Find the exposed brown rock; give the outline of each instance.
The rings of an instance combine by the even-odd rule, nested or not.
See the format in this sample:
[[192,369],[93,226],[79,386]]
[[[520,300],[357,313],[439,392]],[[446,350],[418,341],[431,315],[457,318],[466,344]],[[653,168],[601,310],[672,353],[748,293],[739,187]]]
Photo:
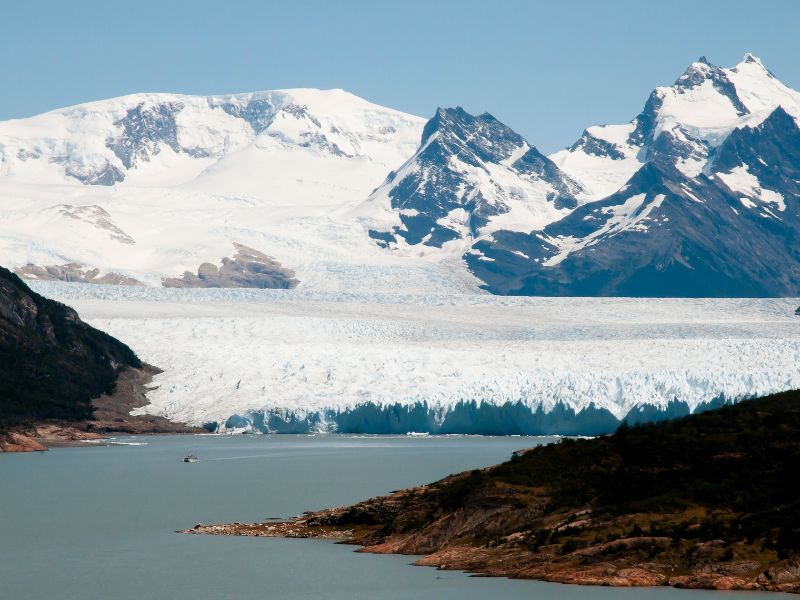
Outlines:
[[93,419],[80,425],[85,431],[104,434],[118,433],[133,434],[207,433],[207,430],[172,421],[156,415],[130,415],[131,410],[145,406],[150,403],[145,394],[150,388],[154,376],[162,370],[144,363],[141,369],[128,369],[120,374],[113,393],[100,396],[92,401]]
[[[460,570],[483,575],[542,580],[555,583],[628,587],[670,586],[689,589],[772,591],[800,593],[800,567],[797,562],[783,561],[766,569],[759,563],[746,561],[696,565],[693,572],[675,573],[683,568],[673,563],[679,553],[669,554],[670,539],[652,537],[626,538],[565,553],[552,546],[533,551],[521,544],[520,536],[497,544],[449,544],[447,531],[460,527],[454,521],[438,523],[430,532],[405,534],[387,533],[385,526],[370,523],[375,515],[392,509],[381,505],[394,496],[370,500],[351,507],[344,507],[308,513],[289,522],[217,525],[198,524],[192,529],[178,532],[194,534],[327,539],[362,546],[356,551],[377,554],[426,554],[412,564],[446,570]],[[642,560],[637,551],[659,549],[668,554],[658,562]],[[364,522],[344,528],[337,522]],[[409,490],[395,493],[408,499]]]
[[295,271],[282,267],[280,263],[263,253],[239,243],[234,243],[235,255],[231,258],[222,258],[220,267],[210,263],[201,263],[196,274],[186,271],[181,277],[164,279],[161,284],[165,287],[185,288],[190,287],[213,288],[253,288],[290,289],[296,287],[300,281],[294,279]]
[[38,441],[51,446],[61,443],[101,439],[105,436],[101,434],[85,431],[78,427],[53,423],[41,423],[32,426],[32,434]]
[[46,265],[42,266],[29,263],[24,266],[15,268],[15,273],[25,279],[87,283],[138,286],[143,285],[140,281],[127,276],[115,273],[106,273],[100,276],[100,270],[96,268],[91,268],[78,263],[71,263],[59,265]]
[[49,210],[56,210],[63,216],[89,224],[98,229],[107,231],[110,238],[121,243],[134,245],[135,240],[114,223],[110,214],[99,205],[94,205],[78,206],[66,204],[61,204],[53,207]]
[[22,452],[47,451],[47,448],[32,438],[17,432],[9,432],[5,433],[0,433],[0,452]]

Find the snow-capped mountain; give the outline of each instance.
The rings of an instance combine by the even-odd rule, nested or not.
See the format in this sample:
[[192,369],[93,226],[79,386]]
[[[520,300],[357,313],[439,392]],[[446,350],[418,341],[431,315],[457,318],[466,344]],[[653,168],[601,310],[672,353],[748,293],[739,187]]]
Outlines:
[[670,86],[655,89],[641,113],[628,124],[589,127],[575,144],[548,157],[488,113],[474,116],[461,109],[438,109],[430,121],[372,104],[343,91],[305,89],[205,97],[164,94],[139,94],[57,110],[33,118],[0,123],[0,261],[28,278],[174,286],[312,287],[316,289],[432,292],[448,289],[509,294],[719,296],[800,294],[797,118],[800,113],[800,95],[777,80],[756,57],[749,55],[732,69],[720,68],[701,58]]
[[[474,116],[459,108],[440,109],[424,128],[420,148],[373,193],[362,208],[374,222],[369,234],[386,247],[393,249],[419,245],[438,248],[454,240],[467,240],[500,229],[527,231],[539,228],[569,213],[576,206],[575,195],[581,188],[534,147],[528,144],[522,137],[488,113]],[[455,246],[463,249],[463,242]]]
[[588,128],[577,144],[550,157],[557,165],[581,184],[580,207],[561,220],[527,234],[510,231],[495,232],[492,238],[478,241],[466,258],[473,272],[485,281],[488,290],[504,294],[675,296],[784,296],[800,294],[800,195],[797,176],[800,171],[800,95],[779,82],[757,59],[749,55],[733,69],[716,68],[703,59],[693,64],[671,87],[655,89],[641,114],[627,125]]
[[[414,151],[423,122],[418,118],[375,105],[341,90],[296,89],[209,97],[168,94],[138,94],[74,106],[30,118],[0,123],[0,175],[4,179],[55,184],[75,182],[109,186],[123,182],[139,185],[171,185],[187,183],[202,174],[202,180],[213,188],[213,179],[226,169],[221,165],[208,174],[208,169],[222,159],[240,153],[295,152],[358,160],[374,164],[381,175],[407,158]],[[251,190],[265,177],[243,171],[226,175],[249,175]],[[282,173],[266,160],[261,161],[271,176]],[[293,173],[284,176],[295,175],[301,165],[294,165]],[[235,162],[245,162],[240,155]]]
[[550,156],[559,167],[582,185],[584,192],[579,198],[584,201],[598,200],[615,192],[646,162],[662,161],[677,167],[686,175],[692,177],[701,172],[714,151],[734,129],[761,122],[779,105],[796,117],[800,112],[800,94],[784,85],[754,56],[747,54],[741,63],[730,69],[716,67],[702,57],[687,69],[672,86],[656,88],[649,97],[642,112],[628,124],[589,127],[575,144]]
[[[0,123],[0,261],[28,278],[157,285],[179,279],[213,286],[214,277],[202,277],[243,255],[254,270],[269,270],[268,278],[238,279],[238,285],[287,285],[293,271],[302,285],[318,280],[330,288],[354,286],[350,265],[390,269],[398,261],[379,250],[358,224],[335,215],[362,201],[416,150],[425,120],[373,104],[340,90],[299,89],[227,96],[197,97],[169,94],[141,94],[75,106],[30,118]],[[369,274],[365,279],[378,282],[382,279]]]

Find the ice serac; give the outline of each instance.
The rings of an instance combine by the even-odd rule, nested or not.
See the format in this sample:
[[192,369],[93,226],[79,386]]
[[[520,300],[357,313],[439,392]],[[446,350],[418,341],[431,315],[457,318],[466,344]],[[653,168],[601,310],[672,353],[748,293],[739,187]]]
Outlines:
[[488,113],[475,116],[458,107],[438,110],[424,128],[419,149],[374,192],[356,215],[366,216],[365,221],[373,227],[369,233],[382,246],[396,250],[412,247],[441,248],[449,242],[463,242],[497,229],[529,230],[546,224],[566,214],[576,206],[575,195],[581,189],[549,159],[515,132]]
[[464,257],[473,273],[494,293],[534,295],[685,296],[784,296],[800,294],[800,195],[798,171],[800,163],[799,94],[783,85],[751,54],[732,70],[715,67],[703,59],[693,64],[672,86],[654,90],[640,115],[627,125],[588,128],[576,144],[550,158],[584,187],[580,206],[562,219],[532,232],[499,231],[477,242]]

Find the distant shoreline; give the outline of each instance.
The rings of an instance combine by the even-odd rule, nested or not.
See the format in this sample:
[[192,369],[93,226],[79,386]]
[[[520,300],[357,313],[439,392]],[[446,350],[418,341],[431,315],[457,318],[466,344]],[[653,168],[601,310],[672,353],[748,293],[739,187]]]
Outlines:
[[163,417],[150,415],[133,416],[129,412],[147,404],[146,391],[154,376],[161,371],[155,367],[144,364],[141,369],[129,368],[120,373],[113,392],[93,400],[94,419],[74,422],[60,420],[35,422],[30,424],[12,427],[5,433],[0,433],[0,452],[23,452],[46,451],[52,447],[85,447],[90,440],[102,440],[113,435],[195,434],[208,433],[206,429],[189,426],[182,423],[175,423]]

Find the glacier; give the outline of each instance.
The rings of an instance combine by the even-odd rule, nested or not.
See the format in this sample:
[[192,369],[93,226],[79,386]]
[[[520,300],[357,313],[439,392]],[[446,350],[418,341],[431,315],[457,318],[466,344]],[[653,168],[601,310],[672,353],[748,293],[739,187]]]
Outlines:
[[75,307],[86,321],[129,344],[143,360],[162,368],[147,395],[150,404],[137,410],[225,432],[299,432],[533,434],[597,435],[614,429],[622,419],[637,421],[672,417],[742,399],[800,386],[800,319],[794,313],[799,299],[668,299],[499,297],[481,293],[333,291],[309,288],[290,290],[222,289],[178,289],[32,281],[37,292]]

